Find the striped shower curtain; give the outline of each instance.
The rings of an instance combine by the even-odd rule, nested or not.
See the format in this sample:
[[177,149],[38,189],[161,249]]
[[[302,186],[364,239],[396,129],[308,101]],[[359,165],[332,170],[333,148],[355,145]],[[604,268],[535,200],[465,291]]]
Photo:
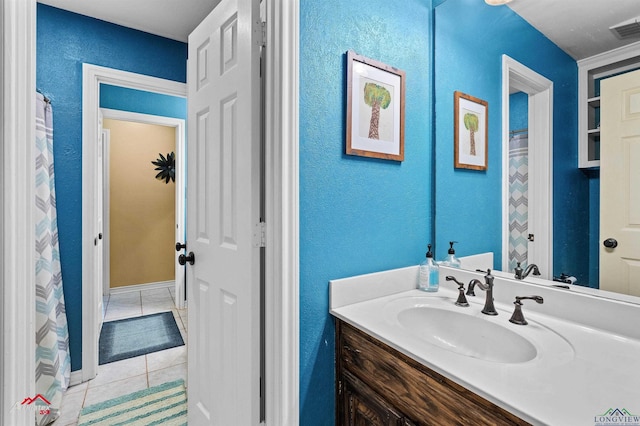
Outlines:
[[58,239],[53,158],[53,122],[51,105],[42,94],[36,93],[36,207],[35,212],[36,258],[36,395],[40,395],[39,403],[44,404],[42,397],[48,402],[48,408],[36,410],[36,425],[46,425],[58,418],[63,392],[68,387],[70,376],[70,363],[68,329],[64,300]]
[[521,262],[521,267],[526,267],[528,256],[528,138],[528,134],[524,133],[511,137],[509,141],[509,254],[509,271],[513,271],[516,268],[517,262]]

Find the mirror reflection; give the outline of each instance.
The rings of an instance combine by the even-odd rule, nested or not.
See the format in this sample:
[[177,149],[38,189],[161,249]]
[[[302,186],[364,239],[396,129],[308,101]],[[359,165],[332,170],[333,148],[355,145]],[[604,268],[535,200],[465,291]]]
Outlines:
[[[579,167],[585,164],[579,157],[579,117],[582,97],[599,98],[599,80],[612,74],[613,65],[601,66],[588,75],[590,86],[579,90],[579,63],[507,6],[491,7],[480,1],[446,0],[435,8],[435,103],[437,156],[435,167],[436,193],[436,260],[444,259],[448,241],[457,240],[457,253],[461,256],[490,252],[494,253],[494,268],[513,273],[519,261],[522,268],[532,263],[539,266],[543,278],[562,279],[586,287],[607,289],[599,280],[600,264],[603,249],[600,234],[600,167]],[[488,102],[489,128],[488,169],[484,171],[455,169],[453,163],[453,94],[456,90]],[[549,135],[540,129],[544,102],[537,102],[536,79],[529,87],[521,76],[530,71],[551,83],[549,94]],[[599,153],[600,104],[589,102],[588,116],[593,122],[589,130],[589,144]],[[624,61],[623,73],[640,66],[640,44],[635,55]],[[504,74],[504,55],[514,62],[511,74]],[[640,291],[632,286],[622,290],[618,288],[612,290],[639,295]],[[539,148],[549,142],[549,151]],[[549,175],[549,183],[545,184],[543,177]]]

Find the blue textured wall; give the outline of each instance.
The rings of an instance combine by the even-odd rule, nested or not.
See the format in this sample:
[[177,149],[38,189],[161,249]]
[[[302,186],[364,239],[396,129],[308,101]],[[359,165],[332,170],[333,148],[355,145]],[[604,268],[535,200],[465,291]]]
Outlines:
[[511,131],[524,129],[528,128],[528,94],[521,92],[510,95],[509,100],[509,130]]
[[[432,238],[431,196],[432,170],[431,4],[431,0],[406,0],[402,1],[372,0],[357,2],[301,0],[300,67],[300,425],[332,425],[334,420],[334,324],[328,312],[328,280],[417,264],[425,257],[426,245]],[[405,70],[406,76],[405,162],[396,162],[345,155],[346,54],[347,49]]]
[[[492,7],[479,0],[448,0],[436,7],[435,18],[436,143],[438,155],[436,163],[436,196],[437,254],[439,258],[445,256],[446,240],[459,240],[457,254],[462,255],[491,251],[495,253],[496,267],[501,268],[501,55],[506,54],[554,82],[554,140],[553,151],[554,197],[554,273],[566,272],[574,274],[583,282],[588,282],[589,187],[587,178],[577,167],[577,66],[575,61],[507,7]],[[489,130],[488,171],[453,170],[453,93],[456,89],[489,102]]]
[[82,223],[81,209],[82,203],[82,125],[81,108],[82,86],[82,63],[88,63],[182,82],[186,82],[186,66],[187,48],[186,44],[170,40],[43,5],[37,4],[37,65],[36,86],[51,99],[54,110],[54,152],[56,179],[59,237],[65,298],[69,327],[72,370],[81,369],[82,319],[82,255],[81,251]]
[[167,95],[106,84],[101,84],[100,91],[100,107],[105,108],[152,115],[182,119],[187,120],[187,99],[180,97]]

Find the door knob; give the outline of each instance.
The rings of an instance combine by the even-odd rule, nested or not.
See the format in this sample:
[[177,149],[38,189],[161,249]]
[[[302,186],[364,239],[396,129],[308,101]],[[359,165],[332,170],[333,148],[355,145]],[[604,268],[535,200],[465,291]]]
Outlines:
[[618,243],[616,239],[612,238],[607,238],[603,243],[603,245],[607,248],[613,248],[617,247]]
[[186,249],[187,246],[186,243],[183,243],[177,242],[175,246],[177,252],[183,249]]
[[193,252],[189,252],[189,254],[185,256],[186,255],[182,254],[178,257],[178,261],[180,265],[184,265],[188,262],[189,264],[193,265],[195,261],[194,254]]

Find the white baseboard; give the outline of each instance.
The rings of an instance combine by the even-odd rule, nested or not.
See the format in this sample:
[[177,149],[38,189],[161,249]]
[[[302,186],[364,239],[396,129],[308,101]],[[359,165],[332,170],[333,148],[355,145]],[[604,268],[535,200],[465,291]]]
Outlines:
[[82,383],[82,370],[75,370],[77,371],[72,371],[70,375],[70,381],[69,386],[74,386],[79,384]]
[[115,287],[110,288],[110,294],[126,293],[131,292],[141,291],[148,290],[166,288],[173,288],[175,285],[175,280],[166,281],[150,283],[130,285],[129,286]]

